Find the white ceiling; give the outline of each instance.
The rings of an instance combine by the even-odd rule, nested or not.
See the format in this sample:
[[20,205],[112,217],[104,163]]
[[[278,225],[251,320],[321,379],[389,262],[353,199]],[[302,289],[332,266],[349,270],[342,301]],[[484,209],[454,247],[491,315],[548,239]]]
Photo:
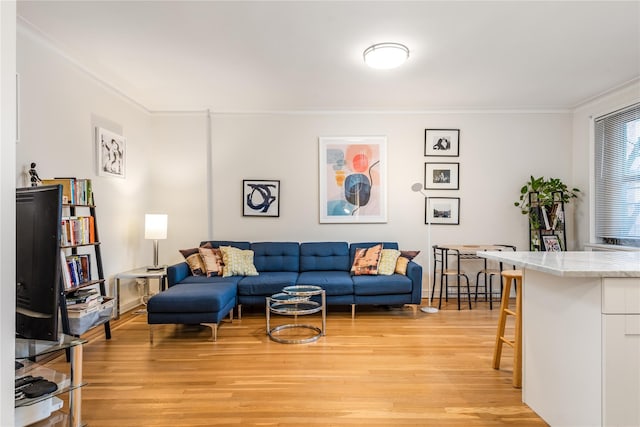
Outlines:
[[[61,51],[100,78],[150,110],[275,111],[325,110],[408,111],[478,109],[568,109],[640,77],[640,1],[564,1],[503,1],[493,2],[471,1],[281,1],[18,1],[19,24],[43,34]],[[401,42],[411,49],[410,61],[397,70],[371,70],[364,65],[361,54],[368,45],[387,41]]]

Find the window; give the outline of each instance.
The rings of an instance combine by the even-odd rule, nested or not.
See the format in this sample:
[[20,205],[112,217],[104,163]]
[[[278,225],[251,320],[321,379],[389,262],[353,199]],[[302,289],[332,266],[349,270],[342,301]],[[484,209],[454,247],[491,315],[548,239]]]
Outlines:
[[595,119],[595,233],[599,243],[640,247],[640,103]]

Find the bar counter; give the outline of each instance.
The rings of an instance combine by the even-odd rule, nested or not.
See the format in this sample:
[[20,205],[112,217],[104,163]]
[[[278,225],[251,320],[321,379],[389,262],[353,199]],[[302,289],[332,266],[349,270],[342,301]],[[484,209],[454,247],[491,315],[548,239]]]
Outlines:
[[523,375],[522,400],[552,426],[640,426],[640,252],[490,252],[478,251],[477,256],[504,263],[505,268],[516,267],[523,270]]

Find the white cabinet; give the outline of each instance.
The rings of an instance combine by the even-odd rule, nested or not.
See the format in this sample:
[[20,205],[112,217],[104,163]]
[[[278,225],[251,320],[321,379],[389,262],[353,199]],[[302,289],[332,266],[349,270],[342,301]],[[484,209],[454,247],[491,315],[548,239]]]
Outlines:
[[497,252],[477,253],[481,257],[519,266],[524,269],[523,298],[523,401],[552,426],[611,426],[640,427],[640,252],[585,252]]
[[634,278],[604,278],[603,283],[603,377],[603,426],[640,426],[640,279]]

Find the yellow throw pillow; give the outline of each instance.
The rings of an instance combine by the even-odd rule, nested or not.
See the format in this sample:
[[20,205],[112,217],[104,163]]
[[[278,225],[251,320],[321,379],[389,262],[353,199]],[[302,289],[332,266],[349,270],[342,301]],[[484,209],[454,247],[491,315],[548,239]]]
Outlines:
[[406,272],[408,264],[412,259],[420,253],[420,251],[400,251],[400,255],[397,260],[395,269],[395,273],[399,274],[406,275]]
[[223,271],[222,253],[220,249],[206,248],[199,248],[199,254],[203,262],[207,277],[218,276],[222,275]]
[[354,261],[351,270],[351,274],[356,275],[377,275],[380,258],[382,250],[382,243],[368,248],[359,248],[355,250]]
[[222,253],[223,269],[222,277],[228,277],[237,275],[248,276],[257,276],[258,273],[253,263],[254,252],[251,250],[243,250],[229,246],[222,246],[220,249]]
[[409,259],[404,257],[400,256],[397,260],[395,267],[395,273],[403,275],[406,275],[407,266],[410,261]]
[[380,261],[378,267],[378,275],[392,275],[395,270],[397,261],[401,253],[399,250],[391,249],[382,249]]

